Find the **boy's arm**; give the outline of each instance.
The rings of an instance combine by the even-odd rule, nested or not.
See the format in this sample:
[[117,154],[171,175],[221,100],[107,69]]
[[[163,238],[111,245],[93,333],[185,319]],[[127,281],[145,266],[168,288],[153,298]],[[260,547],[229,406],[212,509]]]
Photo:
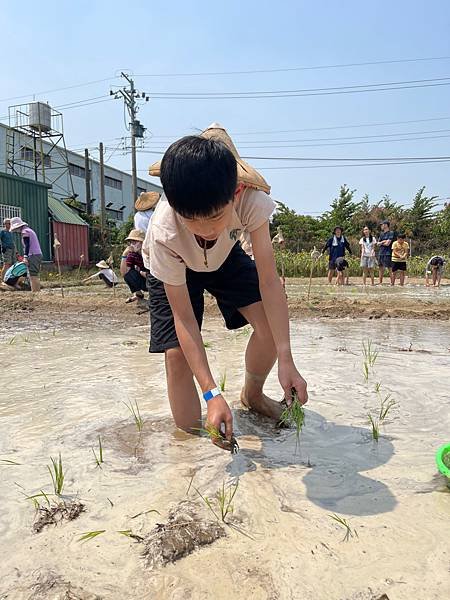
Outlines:
[[[177,336],[182,350],[191,370],[203,393],[216,387],[214,380],[209,367],[205,350],[197,321],[194,314],[188,290],[186,284],[177,286],[164,284],[167,297],[172,310]],[[222,395],[218,395],[207,402],[207,422],[220,430],[223,422],[225,426],[225,434],[228,440],[232,435],[232,416],[228,405]]]
[[301,403],[305,403],[308,398],[305,381],[298,372],[294,364],[290,344],[288,308],[284,291],[277,273],[273,251],[271,244],[268,221],[251,233],[251,237],[255,261],[258,273],[260,290],[264,308],[276,347],[278,360],[278,376],[289,404],[291,399],[291,389],[295,388]]

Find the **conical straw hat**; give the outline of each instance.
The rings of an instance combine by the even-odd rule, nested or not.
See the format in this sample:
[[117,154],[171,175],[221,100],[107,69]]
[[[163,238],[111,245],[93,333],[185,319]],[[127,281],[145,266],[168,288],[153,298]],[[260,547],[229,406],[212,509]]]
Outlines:
[[[213,123],[199,135],[208,139],[217,139],[224,143],[231,151],[236,158],[237,164],[238,181],[248,187],[264,191],[268,194],[270,193],[270,186],[260,174],[251,166],[242,159],[240,157],[237,150],[225,129],[219,123]],[[160,172],[161,160],[149,167],[149,174],[153,176],[160,176]]]
[[151,192],[142,192],[136,200],[135,203],[135,209],[138,211],[144,211],[152,209],[156,205],[160,198],[160,193],[155,191]]

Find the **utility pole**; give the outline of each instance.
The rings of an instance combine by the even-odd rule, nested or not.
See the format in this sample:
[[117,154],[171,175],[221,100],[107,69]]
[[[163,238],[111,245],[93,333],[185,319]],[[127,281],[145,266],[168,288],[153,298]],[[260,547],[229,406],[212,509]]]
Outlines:
[[141,98],[146,101],[149,101],[149,96],[144,92],[140,93],[135,88],[134,79],[122,71],[121,76],[128,82],[129,86],[125,86],[116,91],[110,90],[110,94],[117,98],[122,98],[127,109],[130,117],[131,148],[132,168],[132,204],[133,208],[137,197],[137,177],[136,154],[136,139],[144,137],[145,128],[136,117],[139,107],[136,99]]
[[99,148],[100,176],[100,219],[102,242],[106,238],[104,238],[106,226],[106,220],[105,197],[105,188],[104,165],[104,152],[103,143],[100,141]]
[[88,215],[92,215],[91,190],[91,178],[89,158],[89,151],[86,147],[85,152],[85,189],[86,211]]

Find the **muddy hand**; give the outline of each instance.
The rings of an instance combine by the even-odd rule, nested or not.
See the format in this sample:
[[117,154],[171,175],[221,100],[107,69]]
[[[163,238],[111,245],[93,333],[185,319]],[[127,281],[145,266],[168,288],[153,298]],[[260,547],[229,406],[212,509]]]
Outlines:
[[[229,407],[222,395],[219,395],[208,401],[207,408],[207,421],[206,428],[214,444],[226,450],[232,451],[237,444],[233,436],[232,421],[232,415]],[[224,425],[225,433],[223,433],[222,425]]]
[[308,400],[307,383],[299,373],[292,361],[280,362],[279,360],[278,369],[278,375],[280,383],[284,391],[284,399],[289,407],[293,400],[292,392],[294,389],[301,404],[305,404]]

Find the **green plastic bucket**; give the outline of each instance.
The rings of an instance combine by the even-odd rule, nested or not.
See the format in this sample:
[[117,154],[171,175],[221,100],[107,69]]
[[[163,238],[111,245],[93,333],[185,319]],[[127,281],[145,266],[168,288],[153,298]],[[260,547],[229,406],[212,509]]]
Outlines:
[[436,454],[436,463],[438,468],[441,473],[450,479],[450,443],[447,443],[439,448]]

